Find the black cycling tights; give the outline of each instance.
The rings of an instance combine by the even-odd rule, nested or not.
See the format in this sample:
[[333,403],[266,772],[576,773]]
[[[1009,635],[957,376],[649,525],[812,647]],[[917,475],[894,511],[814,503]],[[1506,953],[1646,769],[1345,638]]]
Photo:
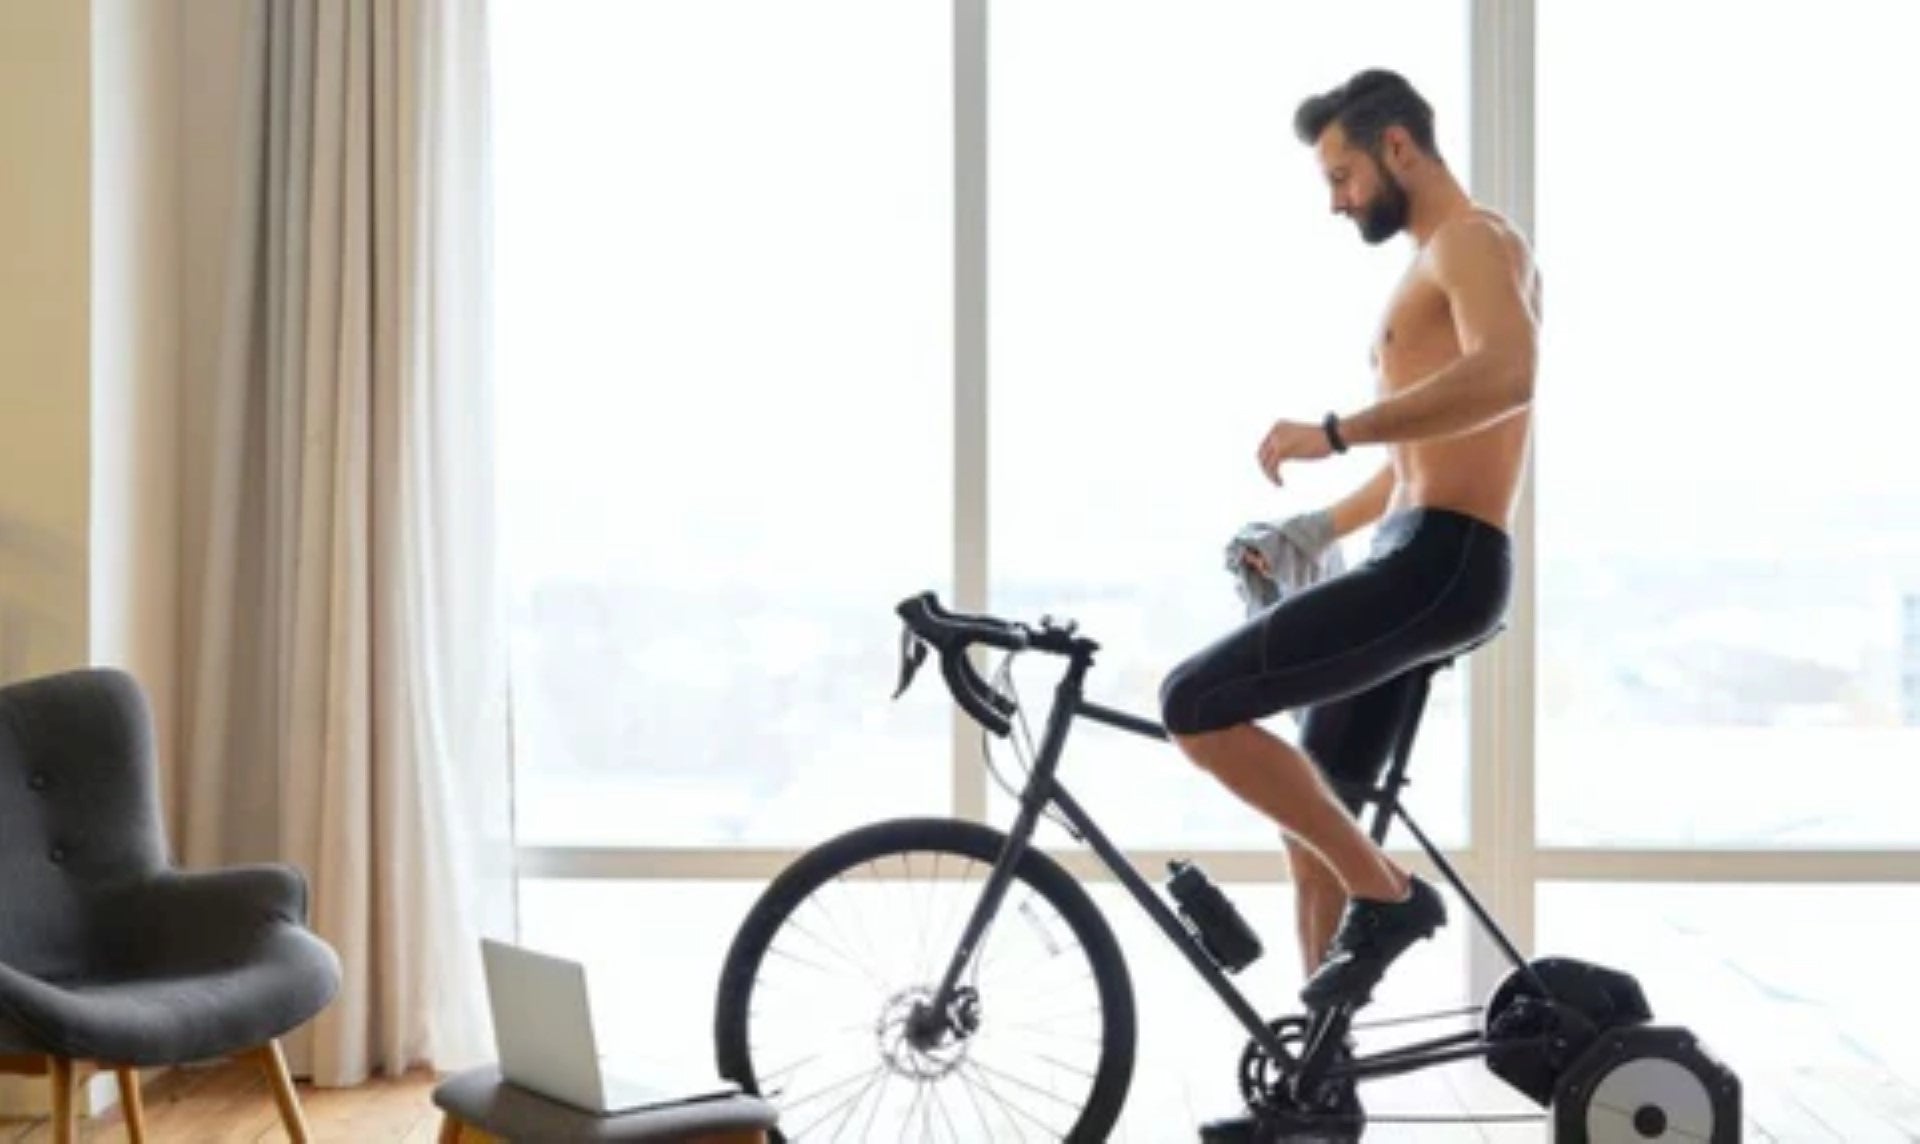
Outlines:
[[1511,542],[1505,531],[1474,517],[1445,509],[1413,508],[1391,514],[1379,525],[1369,557],[1350,571],[1297,591],[1184,661],[1169,674],[1161,688],[1162,722],[1171,733],[1187,735],[1225,728],[1306,707],[1301,746],[1333,779],[1371,785],[1400,734],[1411,668],[1454,653],[1496,631],[1509,606],[1512,583]]

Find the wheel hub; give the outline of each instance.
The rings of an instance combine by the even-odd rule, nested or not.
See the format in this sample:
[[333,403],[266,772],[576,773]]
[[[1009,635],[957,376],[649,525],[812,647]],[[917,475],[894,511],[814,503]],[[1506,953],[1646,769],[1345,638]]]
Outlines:
[[968,986],[957,990],[944,1018],[934,1013],[930,1005],[934,992],[925,986],[909,986],[888,998],[874,1027],[880,1054],[895,1074],[916,1081],[937,1081],[954,1071],[967,1059],[972,1036],[981,1025],[978,992]]

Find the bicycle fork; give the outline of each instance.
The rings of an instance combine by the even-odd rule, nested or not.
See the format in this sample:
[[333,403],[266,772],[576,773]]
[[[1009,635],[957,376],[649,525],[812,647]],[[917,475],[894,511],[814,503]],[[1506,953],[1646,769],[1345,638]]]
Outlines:
[[958,1034],[969,1024],[956,1005],[960,995],[960,981],[995,921],[1020,862],[1024,859],[1041,814],[1054,795],[1054,776],[1090,660],[1085,654],[1073,656],[1066,674],[1059,683],[1032,775],[1023,793],[1020,810],[943,975],[931,998],[908,1019],[907,1035],[920,1048],[938,1045],[949,1032]]

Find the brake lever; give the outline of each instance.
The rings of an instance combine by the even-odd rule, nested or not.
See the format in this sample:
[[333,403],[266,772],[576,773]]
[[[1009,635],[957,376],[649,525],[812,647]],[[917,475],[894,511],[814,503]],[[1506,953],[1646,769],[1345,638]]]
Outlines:
[[916,672],[924,662],[928,653],[927,645],[914,634],[910,627],[903,627],[901,642],[901,670],[897,688],[893,695],[893,699],[897,700],[909,687]]
[[998,696],[988,688],[963,654],[946,654],[941,657],[942,671],[956,700],[981,725],[995,735],[1004,738],[1011,732],[1011,717],[1002,712]]

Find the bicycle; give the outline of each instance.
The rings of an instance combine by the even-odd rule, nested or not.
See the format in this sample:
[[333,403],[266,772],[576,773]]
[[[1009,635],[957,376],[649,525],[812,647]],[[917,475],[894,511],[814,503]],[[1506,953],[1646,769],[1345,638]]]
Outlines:
[[[1049,617],[1036,626],[946,611],[928,591],[895,608],[903,623],[898,699],[932,650],[954,699],[989,734],[1008,739],[1022,713],[1016,698],[981,678],[968,656],[976,645],[1005,651],[1001,681],[1016,654],[1038,651],[1067,658],[1010,831],[952,818],[902,818],[855,828],[808,850],[769,884],[741,922],[722,966],[715,1007],[715,1054],[720,1073],[780,1108],[779,1140],[883,1139],[1103,1141],[1118,1122],[1131,1084],[1137,1026],[1130,972],[1115,936],[1089,895],[1057,861],[1030,843],[1044,813],[1088,846],[1248,1033],[1237,1076],[1259,1140],[1357,1140],[1369,1122],[1358,1094],[1363,1082],[1474,1057],[1549,1113],[1555,1141],[1689,1139],[1721,1144],[1740,1139],[1739,1079],[1684,1027],[1655,1025],[1640,986],[1629,974],[1569,958],[1525,959],[1405,808],[1399,796],[1431,678],[1471,648],[1421,666],[1404,734],[1379,787],[1347,790],[1375,807],[1370,834],[1380,844],[1397,817],[1514,967],[1482,1006],[1395,1020],[1392,1024],[1474,1014],[1476,1028],[1358,1056],[1349,1038],[1361,999],[1265,1021],[1230,977],[1261,955],[1259,937],[1197,867],[1176,862],[1166,904],[1057,778],[1070,726],[1079,717],[1148,737],[1168,738],[1160,724],[1087,700],[1083,685],[1100,645]],[[842,927],[841,915],[866,898],[882,899],[881,920]],[[921,922],[917,941],[878,944]],[[1003,924],[1016,885],[1024,895],[1010,907],[1024,927]],[[856,972],[853,984],[828,980],[841,964]],[[1010,961],[1031,971],[1000,975]]]

